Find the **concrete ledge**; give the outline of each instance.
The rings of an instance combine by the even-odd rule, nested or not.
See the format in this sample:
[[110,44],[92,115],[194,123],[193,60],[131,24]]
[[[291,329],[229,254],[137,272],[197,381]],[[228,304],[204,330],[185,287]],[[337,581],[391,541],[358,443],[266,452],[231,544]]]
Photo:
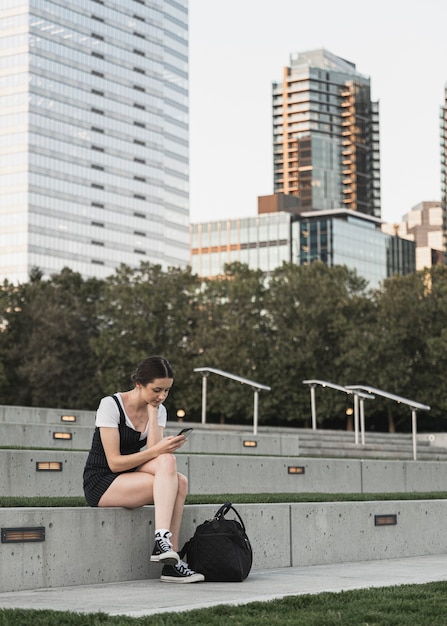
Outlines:
[[[281,455],[299,455],[299,434],[283,434],[275,435],[267,433],[254,436],[250,433],[232,432],[201,431],[197,430],[189,438],[182,450],[197,453],[260,455],[258,454]],[[57,424],[47,423],[38,424],[34,423],[7,422],[1,423],[2,445],[17,446],[31,445],[38,448],[47,448],[77,450],[90,450],[94,429],[94,418],[91,426],[85,426],[62,423]],[[174,435],[178,433],[183,424],[169,424],[166,430],[166,435]],[[248,447],[243,444],[247,441],[256,441],[256,446]],[[68,437],[55,439],[55,433]]]
[[[236,506],[243,519],[254,550],[253,569],[276,568],[439,554],[447,553],[447,538],[444,521],[447,515],[447,500],[281,504],[245,504]],[[153,506],[132,510],[117,508],[100,509],[80,508],[0,508],[0,528],[45,527],[45,541],[30,543],[0,543],[0,592],[154,578],[160,576],[161,566],[149,562],[154,527]],[[198,524],[213,516],[219,505],[190,505],[185,508],[181,544],[189,538]],[[376,526],[375,515],[395,516],[396,525]]]
[[[66,424],[73,425],[92,426],[95,421],[95,411],[79,410],[56,408],[28,407],[5,405],[0,405],[0,423],[40,424],[52,424],[60,426]],[[75,422],[64,422],[61,416],[70,416],[75,418]]]
[[[446,491],[445,476],[447,463],[442,461],[408,461],[312,458],[259,456],[188,454],[177,454],[177,469],[188,478],[190,494],[249,493],[281,492],[286,493],[401,493]],[[0,450],[0,496],[83,496],[82,475],[88,452],[40,450]],[[37,462],[49,463],[60,462],[62,471],[36,471]],[[290,473],[289,468],[297,468],[303,473]]]

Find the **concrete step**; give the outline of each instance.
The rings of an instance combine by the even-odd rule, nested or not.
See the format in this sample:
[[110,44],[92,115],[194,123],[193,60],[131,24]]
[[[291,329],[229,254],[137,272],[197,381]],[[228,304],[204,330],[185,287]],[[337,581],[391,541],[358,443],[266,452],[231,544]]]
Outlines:
[[[190,494],[261,493],[399,493],[445,491],[446,461],[354,459],[342,458],[313,458],[294,456],[259,456],[204,454],[177,454],[178,470],[188,477]],[[72,496],[83,497],[82,476],[87,453],[77,451],[19,450],[0,450],[0,496]]]
[[[182,426],[193,426],[194,431],[187,444],[189,451],[193,453],[236,454],[252,455],[265,454],[292,456],[334,456],[342,458],[380,458],[409,459],[413,458],[412,434],[408,433],[379,433],[375,431],[365,433],[365,445],[355,444],[355,436],[352,431],[294,428],[281,427],[277,428],[260,426],[255,436],[250,425],[211,424],[168,422],[167,434],[176,434]],[[95,412],[26,407],[0,406],[1,442],[3,446],[32,446],[38,448],[48,448],[63,450],[86,450],[90,448],[94,426]],[[422,459],[447,460],[447,433],[424,433],[417,436],[417,456]],[[67,418],[75,421],[62,421]]]
[[[290,504],[237,504],[236,508],[244,521],[253,549],[253,570],[389,559],[447,553],[447,535],[444,531],[444,521],[447,515],[447,500],[294,503]],[[3,537],[7,539],[9,528],[24,534],[30,528],[41,541],[0,543],[0,592],[159,578],[162,566],[150,562],[154,528],[154,508],[150,506],[132,510],[117,508],[0,508],[0,522]],[[181,545],[192,536],[197,525],[212,517],[222,502],[212,505],[190,505],[185,507],[180,541]]]
[[[355,444],[353,433],[302,431],[293,430],[277,433],[262,430],[256,435],[247,432],[204,428],[200,425],[194,424],[194,431],[183,449],[196,453],[257,455],[314,456],[333,456],[357,458],[413,458],[413,446],[411,436],[394,434],[393,439],[375,437],[375,441],[367,439],[365,445]],[[31,441],[33,447],[58,450],[89,450],[94,429],[90,426],[64,425],[60,427],[50,424],[28,424],[3,422],[1,426],[2,435],[1,442],[2,446],[27,447]],[[419,438],[417,442],[417,451],[421,458],[437,460],[447,458],[447,449],[432,445],[431,440]],[[179,431],[180,426],[170,424],[165,433],[173,435]]]

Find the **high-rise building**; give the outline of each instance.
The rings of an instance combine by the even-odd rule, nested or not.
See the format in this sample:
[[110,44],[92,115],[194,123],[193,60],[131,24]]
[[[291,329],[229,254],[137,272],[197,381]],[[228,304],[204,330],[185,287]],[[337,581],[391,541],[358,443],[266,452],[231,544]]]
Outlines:
[[67,266],[87,277],[105,277],[122,263],[137,267],[141,260],[159,264],[163,267],[188,265],[189,259],[188,120],[188,0],[1,0],[0,13],[0,279],[25,282],[32,267],[39,267],[47,276]]
[[441,107],[440,116],[440,126],[441,166],[441,203],[443,215],[443,253],[444,257],[443,262],[447,265],[447,83],[445,86],[445,98],[444,103]]
[[299,196],[303,210],[327,210],[344,208],[380,218],[380,177],[379,110],[378,103],[371,100],[370,79],[357,72],[354,64],[323,49],[292,54],[289,67],[285,67],[282,81],[274,82],[272,87],[273,111],[274,192]]
[[397,235],[401,238],[409,239],[415,242],[416,263],[415,270],[421,270],[443,262],[443,214],[441,201],[424,201],[413,207],[407,214],[402,217],[402,222],[395,224],[382,224],[382,231],[391,234]]

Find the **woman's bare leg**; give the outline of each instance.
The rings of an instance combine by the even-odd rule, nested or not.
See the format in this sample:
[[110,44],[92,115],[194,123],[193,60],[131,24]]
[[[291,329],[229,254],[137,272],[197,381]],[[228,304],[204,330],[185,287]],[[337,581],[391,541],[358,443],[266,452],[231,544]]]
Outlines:
[[178,551],[179,547],[179,534],[183,515],[184,505],[188,488],[188,483],[186,477],[179,473],[178,476],[178,489],[172,516],[170,528],[172,535],[171,539],[174,550]]
[[177,473],[176,460],[174,455],[166,454],[158,457],[139,467],[137,471],[122,474],[117,477],[100,499],[98,507],[117,506],[128,508],[134,508],[153,503],[155,507],[155,529],[166,528],[172,533],[172,542],[174,549],[178,550],[179,535],[185,499],[187,494],[187,480],[185,476]]
[[153,488],[154,476],[146,473],[137,472],[131,473],[124,473],[120,475],[115,479],[101,498],[98,504],[99,507],[123,507],[131,509],[136,508],[153,503]]
[[138,472],[150,473],[154,477],[153,482],[153,500],[155,507],[155,529],[159,529],[163,528],[168,529],[172,532],[171,527],[174,509],[178,492],[178,477],[175,456],[168,454],[164,454],[138,468]]

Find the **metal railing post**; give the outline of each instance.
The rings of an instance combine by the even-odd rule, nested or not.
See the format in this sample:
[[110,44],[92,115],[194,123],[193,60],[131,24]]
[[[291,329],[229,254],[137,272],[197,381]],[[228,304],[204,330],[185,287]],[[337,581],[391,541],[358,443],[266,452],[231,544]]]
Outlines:
[[355,444],[358,445],[359,441],[359,399],[357,394],[354,394],[354,422],[355,440]]
[[412,407],[412,429],[413,451],[413,460],[417,460],[417,439],[416,435],[417,431],[417,424],[416,409]]
[[202,418],[201,420],[202,424],[206,424],[206,415],[207,393],[207,381],[208,373],[203,371],[202,376]]
[[253,434],[257,436],[258,420],[258,408],[259,394],[259,390],[258,388],[254,388],[254,406],[253,427]]
[[315,430],[317,429],[316,408],[316,402],[315,393],[316,385],[311,383],[310,387],[311,401],[311,409],[312,425],[312,429]]
[[364,398],[359,397],[360,407],[360,419],[361,441],[361,445],[364,446],[365,444],[365,425],[364,404]]

